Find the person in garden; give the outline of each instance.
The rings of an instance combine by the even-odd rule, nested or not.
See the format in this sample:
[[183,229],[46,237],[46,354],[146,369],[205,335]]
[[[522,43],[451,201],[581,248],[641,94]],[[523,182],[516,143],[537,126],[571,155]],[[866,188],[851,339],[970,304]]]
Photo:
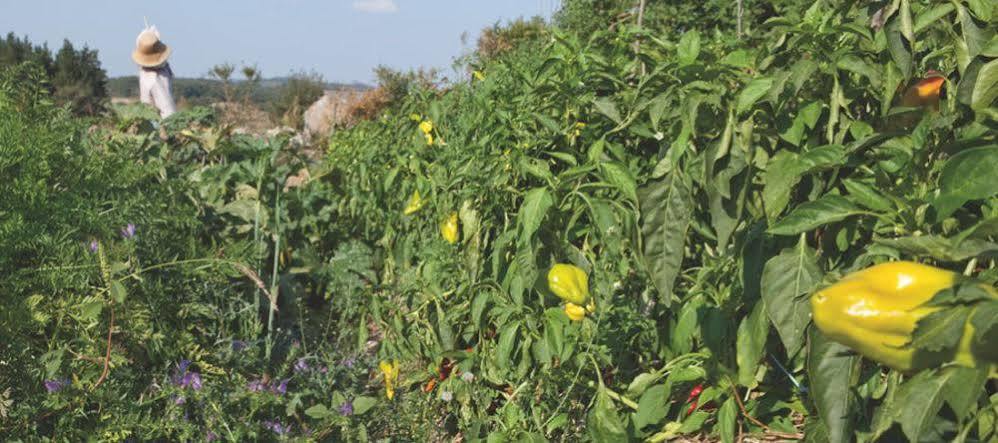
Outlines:
[[173,73],[167,60],[171,52],[171,48],[165,45],[160,39],[159,33],[155,26],[147,27],[138,36],[136,40],[136,47],[132,54],[132,60],[140,66],[139,79],[140,102],[152,105],[158,109],[161,117],[165,118],[176,112],[176,105],[171,93]]

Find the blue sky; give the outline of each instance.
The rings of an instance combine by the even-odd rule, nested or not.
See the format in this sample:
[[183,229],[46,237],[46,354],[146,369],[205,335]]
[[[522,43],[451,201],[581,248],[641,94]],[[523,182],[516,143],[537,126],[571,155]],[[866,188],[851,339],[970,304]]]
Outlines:
[[[28,37],[35,43],[48,42],[50,48],[57,49],[65,39],[97,49],[104,67],[111,76],[132,75],[136,70],[129,57],[145,17],[159,28],[164,42],[172,47],[171,65],[178,76],[204,76],[213,64],[224,62],[258,64],[265,77],[282,76],[298,70],[316,71],[329,81],[373,81],[372,69],[380,64],[402,69],[424,66],[440,68],[445,75],[450,74],[452,60],[473,47],[480,30],[496,22],[537,15],[548,17],[557,8],[558,0],[224,0],[123,1],[119,0],[0,0],[0,35],[9,32]],[[469,39],[462,45],[461,37],[466,31]]]

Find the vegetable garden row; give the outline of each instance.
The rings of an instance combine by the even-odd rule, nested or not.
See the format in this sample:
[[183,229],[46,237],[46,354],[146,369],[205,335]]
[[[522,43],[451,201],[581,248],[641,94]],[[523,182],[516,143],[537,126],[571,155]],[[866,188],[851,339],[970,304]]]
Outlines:
[[0,264],[4,303],[0,319],[0,433],[18,439],[84,440],[523,441],[656,441],[699,437],[729,442],[749,437],[835,441],[992,441],[998,437],[997,318],[998,154],[998,60],[994,6],[987,1],[893,1],[875,3],[843,1],[794,2],[744,36],[694,30],[674,33],[628,24],[584,35],[556,27],[500,57],[470,61],[468,80],[442,89],[413,88],[379,118],[333,132],[320,159],[307,158],[286,136],[263,138],[234,134],[203,107],[157,122],[130,117],[89,125],[52,106],[31,65],[6,70],[0,81]]

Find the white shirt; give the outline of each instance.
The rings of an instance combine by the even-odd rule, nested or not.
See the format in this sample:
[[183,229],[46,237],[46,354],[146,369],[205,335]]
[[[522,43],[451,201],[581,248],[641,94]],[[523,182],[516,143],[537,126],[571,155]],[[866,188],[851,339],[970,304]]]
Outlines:
[[168,63],[155,68],[140,68],[139,77],[140,101],[155,106],[160,112],[161,117],[165,118],[176,112],[176,105],[171,93],[173,74]]

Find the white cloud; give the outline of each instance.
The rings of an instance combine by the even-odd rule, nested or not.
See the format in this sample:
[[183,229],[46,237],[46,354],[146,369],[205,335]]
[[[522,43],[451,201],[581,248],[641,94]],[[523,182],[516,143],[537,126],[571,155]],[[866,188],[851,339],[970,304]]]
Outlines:
[[353,8],[359,11],[371,13],[393,13],[398,11],[398,7],[394,0],[358,0],[353,2]]

